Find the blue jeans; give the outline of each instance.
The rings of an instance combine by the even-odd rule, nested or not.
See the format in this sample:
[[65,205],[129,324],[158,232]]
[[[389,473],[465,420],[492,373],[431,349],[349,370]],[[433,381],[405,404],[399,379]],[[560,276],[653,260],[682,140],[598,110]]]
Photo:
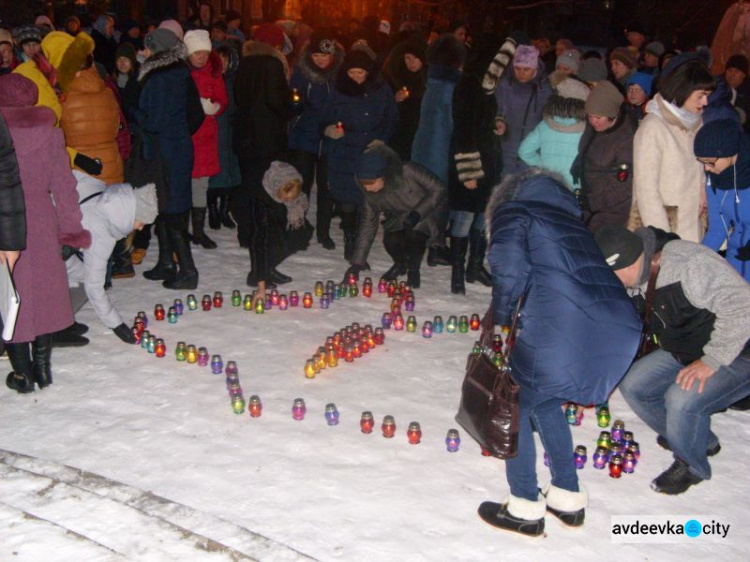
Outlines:
[[564,402],[560,399],[540,394],[528,387],[521,386],[519,398],[519,432],[518,455],[514,458],[506,460],[506,475],[512,496],[537,502],[539,492],[536,470],[536,449],[532,428],[532,424],[540,436],[542,444],[550,459],[550,469],[553,486],[578,493],[578,479],[573,457],[573,443],[570,429],[562,407]]
[[450,211],[450,218],[452,221],[451,236],[456,237],[468,237],[471,230],[477,230],[481,232],[485,230],[485,218],[483,213],[474,213],[466,211]]
[[710,417],[712,413],[723,409],[750,394],[750,349],[746,346],[745,351],[729,365],[720,367],[706,382],[702,394],[697,393],[697,381],[690,390],[684,391],[675,382],[677,374],[684,366],[668,352],[659,349],[634,363],[625,376],[619,387],[625,399],[636,414],[658,434],[666,438],[675,456],[688,464],[692,473],[703,479],[711,479],[711,469],[706,453],[708,448],[718,443],[718,439],[710,429]]

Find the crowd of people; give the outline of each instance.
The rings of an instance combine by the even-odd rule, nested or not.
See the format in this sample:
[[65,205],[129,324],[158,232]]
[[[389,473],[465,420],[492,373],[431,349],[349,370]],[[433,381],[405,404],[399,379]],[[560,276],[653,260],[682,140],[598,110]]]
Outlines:
[[[238,244],[250,254],[247,283],[261,300],[270,287],[293,281],[277,268],[287,256],[307,249],[313,238],[327,251],[340,252],[346,277],[369,270],[368,256],[382,223],[384,246],[394,265],[379,277],[421,287],[421,264],[451,267],[450,292],[461,296],[469,282],[492,288],[496,320],[506,325],[523,298],[522,326],[510,364],[522,388],[519,456],[507,461],[510,500],[482,504],[479,516],[494,526],[536,536],[543,533],[545,512],[572,526],[582,526],[587,497],[575,474],[570,433],[561,405],[603,403],[618,383],[629,405],[657,434],[660,445],[674,452],[674,463],[652,482],[655,491],[675,495],[712,476],[708,459],[721,448],[710,428],[710,415],[750,395],[750,143],[749,60],[740,54],[731,57],[722,76],[711,75],[708,50],[672,51],[631,24],[615,49],[583,48],[564,38],[531,40],[524,32],[478,33],[458,20],[445,29],[426,30],[407,20],[396,31],[389,22],[370,17],[343,30],[284,20],[241,30],[241,15],[231,11],[219,19],[206,2],[190,20],[143,25],[101,14],[86,31],[73,15],[57,29],[47,16],[0,32],[0,262],[10,265],[24,303],[13,338],[5,344],[13,368],[6,385],[23,394],[52,384],[51,350],[54,345],[84,345],[86,328],[72,316],[88,297],[102,322],[127,344],[136,340],[104,291],[114,280],[133,276],[150,247],[152,222],[159,257],[144,277],[176,290],[193,290],[200,284],[192,247],[217,248],[205,229],[236,229]],[[553,481],[540,491],[537,485],[533,429],[549,455]],[[657,349],[634,360],[643,332]],[[330,229],[339,218],[345,247],[337,248]],[[316,217],[308,212],[315,195]]]

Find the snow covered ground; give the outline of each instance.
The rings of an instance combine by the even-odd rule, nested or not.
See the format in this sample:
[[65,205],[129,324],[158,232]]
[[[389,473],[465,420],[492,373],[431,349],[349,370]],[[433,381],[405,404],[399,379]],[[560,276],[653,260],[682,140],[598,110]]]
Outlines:
[[[426,340],[418,333],[386,331],[386,343],[353,363],[343,363],[309,381],[303,374],[304,363],[330,333],[353,322],[377,324],[390,301],[381,294],[335,301],[330,308],[271,310],[261,316],[231,306],[229,296],[236,287],[246,293],[247,254],[238,248],[233,233],[223,230],[215,235],[219,250],[195,250],[201,283],[196,296],[224,292],[224,307],[207,312],[187,310],[176,325],[153,321],[153,305],[186,296],[142,279],[140,273],[157,259],[154,246],[134,279],[116,281],[110,295],[129,322],[140,309],[148,312],[152,331],[167,341],[166,359],[122,343],[97,321],[89,305],[77,317],[91,327],[89,346],[79,349],[56,349],[53,354],[54,386],[29,396],[0,391],[0,557],[1,561],[218,560],[483,561],[488,560],[632,560],[746,560],[750,542],[741,525],[750,521],[746,450],[750,444],[749,414],[731,411],[713,417],[724,450],[711,461],[715,477],[674,498],[655,494],[648,483],[672,462],[670,454],[657,447],[654,434],[639,422],[616,391],[610,403],[613,419],[623,419],[641,445],[642,457],[635,473],[615,480],[590,465],[599,430],[589,409],[580,427],[573,427],[574,442],[589,447],[589,463],[579,474],[591,497],[584,529],[571,532],[548,516],[546,538],[532,540],[499,531],[480,521],[475,510],[483,500],[501,501],[507,493],[503,461],[481,456],[479,448],[464,432],[459,453],[447,453],[443,439],[453,426],[466,359],[477,334],[442,334]],[[612,515],[667,515],[716,516],[733,525],[727,538],[719,542],[686,538],[679,544],[613,545],[609,535]],[[423,267],[423,288],[416,292],[418,324],[435,317],[485,312],[490,290],[471,285],[465,298],[449,294],[449,269]],[[264,404],[261,418],[233,414],[222,374],[173,359],[177,340],[200,345],[238,364],[245,398],[258,393]],[[329,253],[314,243],[308,252],[292,257],[279,268],[295,280],[282,290],[312,291],[316,280],[341,279],[345,270],[339,229],[333,228],[338,250]],[[370,260],[374,282],[390,264],[378,241]],[[397,437],[384,440],[378,428],[385,414],[396,417]],[[377,426],[371,435],[360,433],[359,420],[363,410],[373,411]],[[421,423],[422,444],[410,446],[405,434],[410,421]],[[291,416],[292,401],[299,396],[307,402],[307,418],[297,422]],[[323,409],[333,401],[342,415],[338,426],[327,426]],[[540,485],[550,479],[538,450]],[[3,357],[3,379],[11,367]]]

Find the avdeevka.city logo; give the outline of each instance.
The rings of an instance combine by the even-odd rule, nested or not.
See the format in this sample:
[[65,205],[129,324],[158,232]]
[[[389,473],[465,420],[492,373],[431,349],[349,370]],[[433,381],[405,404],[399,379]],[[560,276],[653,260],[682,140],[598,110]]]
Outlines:
[[663,516],[612,516],[611,538],[614,543],[677,543],[696,539],[702,541],[725,542],[732,526],[725,517],[709,516],[703,516],[699,519],[692,516],[667,515]]

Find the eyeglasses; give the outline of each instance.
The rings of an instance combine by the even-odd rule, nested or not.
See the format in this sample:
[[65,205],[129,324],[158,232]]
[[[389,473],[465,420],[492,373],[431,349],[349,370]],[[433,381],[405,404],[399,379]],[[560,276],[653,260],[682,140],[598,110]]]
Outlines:
[[716,164],[718,160],[718,158],[710,159],[705,159],[697,158],[696,160],[700,163],[706,166],[710,167],[714,167]]

